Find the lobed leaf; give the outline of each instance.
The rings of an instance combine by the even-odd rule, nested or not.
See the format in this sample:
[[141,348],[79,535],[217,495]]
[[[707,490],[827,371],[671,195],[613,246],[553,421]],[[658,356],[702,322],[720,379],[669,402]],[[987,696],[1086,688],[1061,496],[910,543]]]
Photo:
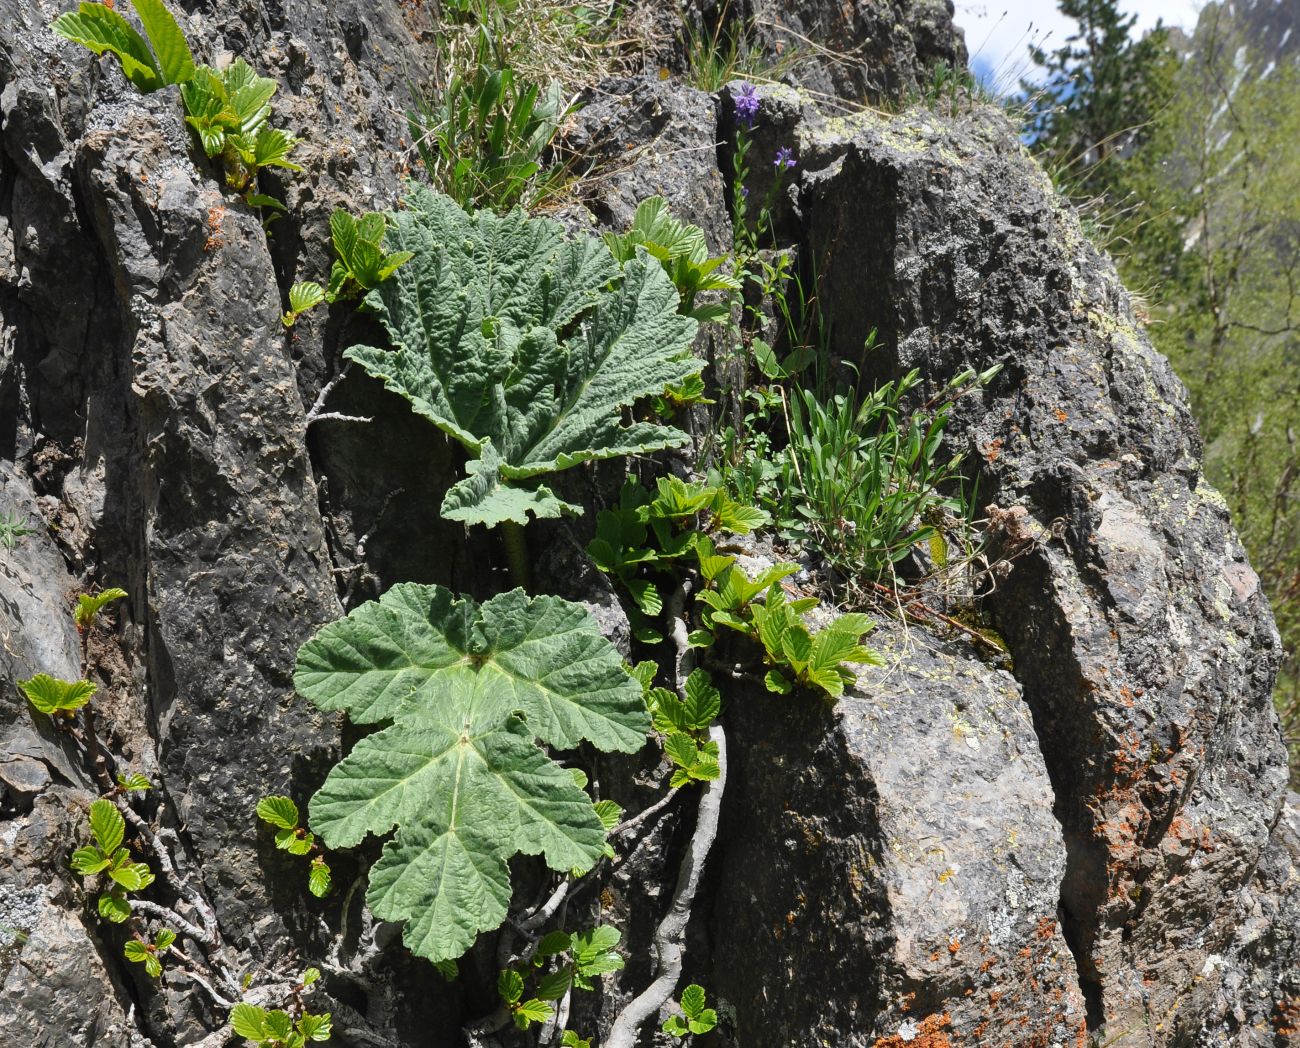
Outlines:
[[[393,350],[355,345],[344,354],[409,401],[414,409],[479,456],[490,442],[499,463],[479,471],[471,490],[462,489],[444,510],[470,522],[517,518],[504,513],[532,513],[532,505],[486,501],[500,487],[592,460],[680,446],[687,438],[680,430],[645,422],[625,422],[622,409],[698,372],[703,364],[688,355],[695,322],[675,314],[676,292],[658,266],[641,257],[628,262],[620,282],[618,266],[597,240],[566,240],[558,223],[513,212],[502,217],[486,210],[470,217],[451,200],[417,187],[394,218],[385,246],[411,255],[411,260],[367,299],[389,334]],[[552,515],[562,506],[552,497],[541,505]]]
[[107,604],[128,596],[125,590],[118,588],[108,588],[95,595],[82,594],[78,596],[78,603],[74,613],[74,620],[78,630],[84,631],[93,625],[98,614]]
[[96,692],[96,687],[93,683],[83,680],[72,682],[60,680],[41,673],[26,681],[18,681],[18,687],[37,710],[48,715],[75,710],[85,705]]
[[345,847],[398,828],[371,872],[368,903],[379,919],[406,921],[405,941],[412,950],[435,961],[456,957],[472,943],[475,934],[501,923],[510,897],[507,861],[514,853],[541,854],[554,869],[589,868],[604,854],[605,830],[588,796],[533,741],[568,749],[585,740],[604,750],[633,751],[643,744],[648,722],[640,689],[585,608],[554,597],[529,598],[519,589],[480,604],[436,586],[403,584],[325,628],[300,650],[295,682],[300,692],[323,709],[345,709],[356,723],[392,722],[364,740],[330,774],[310,804],[310,824],[331,847]]

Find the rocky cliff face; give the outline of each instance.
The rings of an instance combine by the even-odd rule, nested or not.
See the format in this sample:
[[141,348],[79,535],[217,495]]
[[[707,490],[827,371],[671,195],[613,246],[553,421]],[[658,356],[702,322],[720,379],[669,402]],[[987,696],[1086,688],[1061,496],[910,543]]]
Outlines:
[[[878,644],[892,659],[829,712],[759,694],[728,697],[734,768],[718,846],[691,931],[688,972],[722,1002],[718,1040],[740,1045],[1084,1045],[1093,1030],[1112,1045],[1284,1045],[1300,1026],[1300,833],[1269,695],[1278,651],[1271,618],[1221,502],[1200,476],[1198,440],[1178,383],[1135,324],[1123,289],[997,113],[826,116],[809,92],[766,90],[755,151],[794,147],[800,176],[781,208],[781,235],[819,270],[836,353],[854,359],[873,328],[882,378],[919,366],[933,389],[967,367],[1005,366],[983,395],[963,400],[951,436],[978,467],[982,496],[1008,514],[996,540],[1017,556],[987,602],[1012,655],[1013,673],[916,624],[883,626]],[[47,32],[57,5],[0,0],[0,507],[42,524],[0,560],[0,1043],[44,1045],[224,1045],[224,1015],[177,965],[158,983],[121,959],[121,935],[101,922],[67,864],[97,786],[69,739],[32,714],[13,683],[38,671],[75,678],[82,658],[67,610],[72,594],[92,585],[125,587],[111,642],[94,652],[101,731],[128,763],[160,783],[147,812],[176,842],[184,876],[216,915],[230,968],[290,969],[321,961],[338,1044],[463,1044],[462,1025],[491,1010],[492,945],[468,957],[461,982],[450,986],[369,919],[343,860],[337,896],[317,903],[250,816],[261,794],[310,794],[350,740],[292,691],[293,652],[319,625],[396,580],[433,580],[482,594],[500,587],[483,569],[492,542],[437,521],[448,452],[381,389],[349,378],[330,407],[376,418],[370,426],[305,420],[349,336],[338,318],[311,315],[288,335],[277,320],[290,282],[327,271],[329,211],[393,206],[404,173],[403,72],[429,64],[434,24],[423,4],[186,4],[185,31],[205,58],[235,51],[281,82],[283,123],[304,134],[303,173],[274,181],[289,209],[270,237],[197,153],[168,92],[141,97],[115,71]],[[591,186],[580,220],[622,227],[639,198],[658,192],[726,247],[730,102],[650,76],[609,83],[578,117],[569,143],[610,158],[641,151]],[[771,9],[771,20],[860,57],[804,70],[812,90],[897,99],[935,58],[962,55],[944,4],[864,3]],[[670,815],[589,905],[619,916],[633,961],[589,1006],[600,1029],[647,977],[643,955],[682,847],[683,815]],[[617,635],[619,610],[564,553],[560,534],[539,574],[604,607]],[[607,776],[633,806],[653,770],[622,765]]]

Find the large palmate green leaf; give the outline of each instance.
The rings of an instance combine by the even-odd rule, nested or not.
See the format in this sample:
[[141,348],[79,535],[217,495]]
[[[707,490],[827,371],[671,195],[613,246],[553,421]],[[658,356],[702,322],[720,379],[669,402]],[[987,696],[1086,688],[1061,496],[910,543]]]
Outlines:
[[640,690],[586,609],[556,597],[529,598],[519,589],[479,604],[436,586],[401,584],[325,628],[299,651],[294,683],[302,694],[324,709],[346,711],[357,724],[390,723],[362,741],[330,774],[310,803],[310,826],[332,847],[353,847],[367,835],[398,831],[371,872],[367,901],[377,918],[406,922],[405,941],[412,950],[435,961],[458,957],[479,933],[503,921],[510,896],[508,860],[514,853],[541,854],[554,869],[590,868],[603,855],[605,829],[587,793],[534,742],[570,749],[584,740],[604,750],[635,751],[644,743],[649,724]]
[[678,294],[657,263],[640,252],[621,269],[597,239],[567,239],[558,223],[514,212],[501,216],[485,210],[470,217],[450,199],[417,186],[387,231],[386,248],[413,254],[411,260],[366,299],[389,333],[393,349],[354,345],[345,354],[410,402],[414,410],[454,437],[484,462],[449,492],[443,514],[472,524],[557,516],[562,510],[579,511],[532,484],[529,479],[588,461],[682,445],[687,435],[672,427],[623,419],[629,405],[698,373],[703,364],[688,353],[696,322],[677,314]]

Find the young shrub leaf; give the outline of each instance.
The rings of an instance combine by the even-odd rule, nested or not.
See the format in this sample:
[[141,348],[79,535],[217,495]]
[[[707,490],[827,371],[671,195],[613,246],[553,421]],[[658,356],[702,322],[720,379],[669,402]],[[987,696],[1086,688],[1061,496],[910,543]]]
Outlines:
[[108,588],[95,595],[80,594],[78,598],[78,604],[74,614],[74,619],[77,629],[83,632],[93,625],[98,614],[108,603],[128,597],[127,592],[119,588]]
[[108,51],[117,58],[125,75],[137,89],[144,93],[149,93],[167,84],[145,40],[126,20],[121,14],[105,4],[82,1],[76,13],[69,12],[59,16],[50,26],[53,31],[66,39],[86,47],[99,56]]
[[332,1035],[332,1019],[330,1013],[324,1013],[319,1015],[305,1014],[299,1020],[297,1026],[299,1034],[309,1041],[328,1041]]
[[156,57],[156,64],[164,85],[184,83],[192,77],[195,67],[191,52],[182,30],[168,9],[158,0],[130,0],[140,19]]
[[506,969],[500,972],[498,980],[498,994],[507,1005],[513,1005],[520,1001],[524,988],[524,981],[521,975],[513,969]]
[[48,715],[73,711],[85,705],[97,690],[92,682],[82,680],[71,682],[56,679],[42,673],[26,681],[19,681],[18,686],[34,707],[39,711]]
[[434,961],[457,957],[483,932],[502,922],[510,896],[507,861],[514,853],[542,854],[553,869],[590,868],[603,854],[606,833],[589,797],[534,742],[567,750],[586,740],[600,749],[633,752],[644,744],[649,722],[640,690],[586,608],[555,597],[530,598],[518,589],[480,604],[436,586],[402,584],[325,628],[299,651],[295,682],[299,692],[325,710],[344,709],[356,724],[392,723],[364,739],[334,768],[310,803],[310,825],[332,847],[352,847],[368,835],[398,830],[371,871],[367,900],[376,918],[406,922],[404,941],[413,951]]
[[256,814],[264,821],[283,830],[291,831],[297,828],[299,823],[299,811],[294,801],[290,797],[274,795],[261,798],[256,807]]
[[237,1035],[260,1042],[268,1036],[265,1023],[267,1013],[265,1009],[246,1003],[240,1003],[235,1005],[230,1014],[229,1020],[232,1028]]
[[89,820],[91,830],[101,852],[109,856],[120,847],[124,838],[125,823],[123,817],[115,804],[111,801],[104,799],[97,799],[90,805]]
[[146,791],[152,788],[150,781],[147,777],[139,773],[133,773],[128,775],[119,774],[116,778],[117,785],[124,791],[133,792]]
[[561,1048],[591,1048],[591,1044],[590,1040],[582,1039],[574,1030],[565,1030],[561,1040]]
[[313,859],[309,870],[308,885],[309,889],[313,895],[319,898],[328,894],[332,884],[331,869],[322,858],[318,856]]
[[493,449],[497,460],[449,491],[443,514],[471,523],[579,511],[555,498],[501,500],[500,487],[528,491],[530,479],[588,461],[683,445],[688,438],[680,430],[640,421],[624,425],[623,409],[699,371],[703,364],[688,354],[696,323],[676,313],[677,293],[657,263],[642,256],[627,262],[620,281],[618,265],[596,239],[566,239],[559,224],[515,212],[502,216],[484,210],[471,217],[449,199],[416,186],[388,231],[386,247],[412,253],[412,259],[366,299],[390,335],[393,350],[355,345],[344,353],[477,457]]
[[131,908],[124,891],[121,887],[115,886],[109,891],[101,894],[97,901],[97,909],[100,916],[112,923],[123,923],[131,916]]
[[527,1029],[532,1022],[545,1022],[552,1018],[554,1014],[553,1008],[543,1000],[534,998],[520,1004],[515,1012],[515,1021],[517,1026],[522,1029]]
[[71,858],[70,865],[74,872],[82,876],[89,876],[100,872],[109,867],[112,861],[110,856],[106,856],[95,847],[85,847],[75,850]]
[[568,967],[563,967],[542,977],[539,983],[536,995],[540,1000],[547,1001],[560,1000],[569,989],[572,984],[572,973]]
[[166,950],[172,946],[176,939],[176,934],[169,929],[164,928],[160,930],[155,938],[154,946],[161,952]]
[[287,1041],[293,1032],[293,1021],[291,1016],[283,1010],[271,1010],[264,1014],[263,1024],[267,1034],[268,1038],[280,1041]]

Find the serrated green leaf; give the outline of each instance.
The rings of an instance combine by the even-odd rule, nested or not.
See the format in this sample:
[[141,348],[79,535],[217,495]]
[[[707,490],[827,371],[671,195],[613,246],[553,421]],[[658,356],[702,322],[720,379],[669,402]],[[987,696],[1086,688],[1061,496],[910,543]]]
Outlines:
[[470,460],[466,467],[468,476],[447,490],[441,508],[441,515],[448,520],[494,527],[506,522],[526,525],[531,516],[540,519],[555,519],[567,512],[576,514],[581,512],[581,508],[557,498],[549,488],[543,485],[528,487],[512,485],[503,478],[501,471],[502,461],[491,441],[484,444],[479,458]]
[[707,729],[712,722],[721,712],[721,695],[718,689],[714,687],[707,672],[697,668],[691,672],[685,683],[684,713],[688,727],[697,730]]
[[261,798],[256,807],[256,813],[259,818],[275,827],[291,831],[298,827],[300,816],[296,803],[289,797],[276,795]]
[[529,598],[518,589],[480,605],[435,586],[403,584],[326,628],[300,650],[295,682],[302,693],[324,709],[345,709],[358,723],[394,722],[363,741],[333,770],[310,804],[311,824],[332,848],[355,845],[367,834],[399,829],[371,873],[368,901],[377,918],[407,921],[405,940],[412,950],[435,961],[460,955],[478,933],[502,921],[510,894],[506,862],[513,853],[542,854],[554,870],[589,867],[601,857],[606,835],[589,797],[532,740],[567,749],[587,740],[599,748],[633,751],[643,744],[648,721],[640,691],[586,609],[555,597]]
[[125,823],[123,816],[113,802],[105,799],[98,799],[91,803],[89,811],[89,822],[92,833],[101,851],[106,854],[111,854],[118,849],[124,839]]
[[78,596],[78,603],[74,613],[74,620],[78,629],[84,631],[93,625],[98,614],[108,603],[125,598],[129,595],[121,588],[108,588],[95,595],[82,594]]
[[797,672],[801,672],[811,659],[812,651],[812,637],[806,628],[800,624],[792,624],[785,630],[781,639],[781,651],[784,661],[788,662]]
[[328,1041],[332,1035],[332,1018],[330,1012],[317,1015],[305,1014],[299,1019],[297,1026],[299,1032],[306,1040],[315,1041]]
[[652,617],[658,616],[663,610],[662,598],[657,588],[649,581],[636,579],[632,579],[627,582],[627,587],[642,614]]
[[517,589],[480,604],[439,587],[407,583],[394,586],[377,602],[369,602],[323,630],[300,649],[295,676],[297,690],[323,709],[345,710],[354,722],[368,724],[397,719],[461,729],[465,706],[471,708],[474,727],[498,724],[514,710],[521,710],[535,734],[549,745],[568,750],[587,740],[601,749],[634,752],[642,746],[649,724],[637,683],[628,676],[615,652],[586,608],[553,596],[530,598]]
[[265,1012],[263,1024],[268,1036],[283,1041],[288,1039],[293,1032],[293,1019],[286,1011],[276,1009]]
[[515,969],[504,969],[499,974],[497,987],[499,996],[508,1005],[514,1005],[521,999],[524,989],[524,979]]
[[77,709],[85,705],[96,692],[96,686],[87,680],[63,681],[42,673],[24,681],[18,681],[18,687],[37,710],[48,715]]
[[103,893],[98,897],[97,908],[99,915],[112,923],[122,923],[130,917],[131,913],[130,904],[121,888],[115,886],[111,891]]
[[191,79],[195,67],[190,49],[182,31],[173,16],[159,0],[130,0],[143,25],[156,58],[156,64],[164,85],[179,84]]
[[704,1009],[706,1002],[706,994],[702,986],[695,984],[690,984],[682,991],[680,1002],[683,1012],[690,1018],[694,1018]]
[[[367,299],[388,331],[394,350],[354,345],[344,354],[412,404],[412,408],[478,455],[489,440],[501,459],[492,479],[503,486],[596,459],[680,446],[687,437],[679,430],[643,422],[623,423],[623,408],[699,371],[702,363],[687,356],[695,323],[675,314],[676,292],[657,265],[640,258],[629,262],[620,281],[614,260],[593,239],[566,240],[559,224],[513,212],[502,217],[485,210],[471,217],[447,198],[416,187],[389,229],[385,246],[414,256]],[[476,501],[462,497],[455,505],[468,520]]]
[[434,967],[444,979],[449,982],[453,981],[459,976],[459,969],[457,963],[451,959],[433,962]]
[[98,55],[108,52],[117,58],[127,78],[141,91],[147,93],[164,86],[164,79],[156,61],[145,40],[118,12],[103,4],[82,1],[77,12],[60,15],[50,26],[53,31],[64,38],[88,48]]
[[561,1048],[591,1048],[591,1042],[578,1036],[576,1032],[572,1030],[565,1030],[561,1040]]
[[791,693],[793,689],[793,685],[791,681],[778,671],[773,670],[766,673],[764,679],[767,690],[778,694],[786,695]]
[[588,777],[585,772],[577,768],[569,768],[568,770],[576,786],[580,789],[585,789],[589,781]]
[[296,145],[298,140],[284,130],[263,125],[258,130],[252,147],[252,161],[257,168],[274,166],[294,171],[301,171],[301,167],[289,161],[288,156]]
[[606,799],[595,802],[594,806],[598,817],[607,832],[613,830],[622,818],[623,808],[614,801]]
[[325,861],[318,856],[313,860],[309,872],[308,883],[309,891],[318,898],[327,895],[332,885],[332,877],[330,868]]
[[137,773],[133,773],[128,775],[118,775],[116,779],[118,786],[127,791],[145,791],[151,789],[152,785],[149,779],[144,775]]
[[562,931],[554,931],[544,936],[537,947],[535,957],[542,958],[557,955],[568,951],[571,946],[571,935]]
[[663,1031],[671,1036],[679,1038],[685,1037],[689,1031],[686,1021],[677,1016],[672,1016],[663,1023],[662,1027]]
[[124,956],[129,960],[138,963],[143,963],[150,955],[144,944],[136,940],[132,939],[127,941],[124,945]]
[[554,1014],[553,1008],[543,1000],[534,998],[520,1004],[515,1014],[517,1024],[522,1020],[521,1028],[526,1029],[531,1022],[545,1022],[552,1018]]
[[139,892],[153,882],[154,876],[146,863],[129,863],[111,868],[108,872],[110,877],[127,891],[134,892]]
[[699,758],[699,752],[696,743],[690,736],[682,733],[673,733],[667,738],[664,744],[664,753],[674,764],[684,769],[688,769],[696,763]]
[[313,834],[309,833],[305,833],[300,837],[294,834],[292,839],[286,846],[286,850],[291,854],[300,856],[309,854],[311,851],[315,842],[315,838]]
[[536,997],[541,1000],[545,1001],[560,1000],[572,985],[572,974],[569,968],[563,967],[542,977],[539,982]]
[[268,1035],[266,1028],[266,1010],[257,1006],[246,1003],[240,1003],[235,1005],[230,1014],[229,1020],[232,1028],[237,1035],[253,1040],[260,1041],[265,1039]]
[[711,1031],[717,1026],[717,1015],[714,1009],[705,1008],[696,1016],[689,1019],[688,1024],[689,1029],[692,1034],[701,1035]]
[[[268,208],[276,212],[284,213],[288,210],[283,203],[275,197],[265,194],[248,192],[244,197],[245,203],[254,208]],[[266,222],[273,220],[276,216],[271,216]],[[291,288],[291,299],[293,293]]]
[[583,976],[591,976],[619,970],[624,966],[624,959],[614,949],[621,939],[621,931],[611,926],[600,926],[595,929],[574,934],[571,938],[571,950],[576,971]]
[[324,301],[326,293],[319,283],[312,281],[295,283],[291,288],[289,294],[289,311],[293,314],[299,314],[312,308]]
[[101,872],[111,864],[111,859],[96,848],[87,846],[76,850],[72,855],[70,864],[73,871],[82,876],[88,876]]
[[171,947],[176,939],[176,934],[169,929],[164,928],[159,931],[155,937],[154,946],[160,951],[164,951]]

